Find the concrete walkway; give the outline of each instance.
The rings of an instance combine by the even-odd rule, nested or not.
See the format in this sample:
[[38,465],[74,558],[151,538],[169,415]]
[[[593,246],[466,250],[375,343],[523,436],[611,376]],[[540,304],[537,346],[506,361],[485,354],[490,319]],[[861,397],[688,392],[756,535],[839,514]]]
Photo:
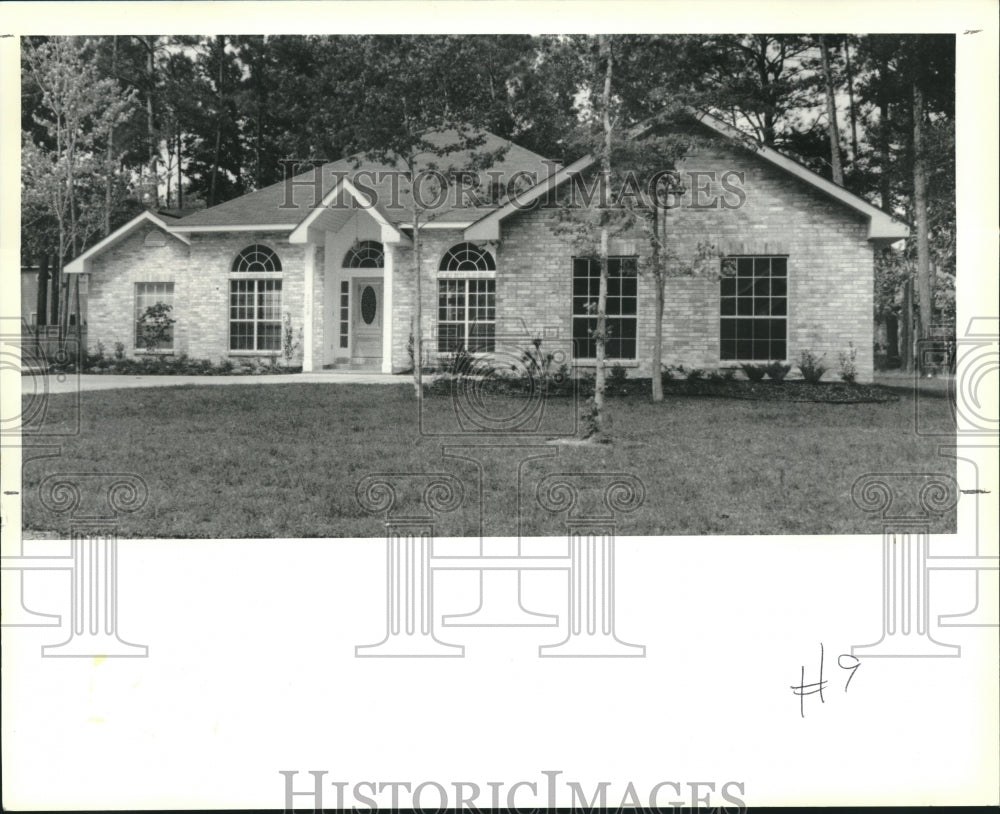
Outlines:
[[315,373],[220,376],[168,375],[82,375],[78,377],[73,374],[62,375],[51,373],[24,374],[21,378],[22,395],[43,392],[55,394],[83,391],[197,385],[241,385],[248,386],[269,384],[371,384],[375,385],[412,384],[412,376],[403,374],[399,375],[375,373],[337,372],[319,372]]

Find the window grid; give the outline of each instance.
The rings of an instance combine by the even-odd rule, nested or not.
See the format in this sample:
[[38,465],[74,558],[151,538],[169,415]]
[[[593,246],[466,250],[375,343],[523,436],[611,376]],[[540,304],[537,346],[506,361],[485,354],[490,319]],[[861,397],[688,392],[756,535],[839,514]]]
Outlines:
[[[609,257],[605,324],[608,335],[605,349],[607,359],[635,359],[637,343],[637,261],[635,257]],[[593,335],[597,328],[597,310],[600,281],[600,267],[598,262],[585,258],[574,258],[572,303],[574,359],[596,359],[596,341]]]
[[[159,302],[173,307],[174,282],[146,282],[135,284],[135,319],[134,342],[136,348],[145,347],[141,333],[140,320],[147,308]],[[172,323],[167,330],[168,335],[165,344],[161,349],[172,349],[174,344],[174,327]]]
[[787,353],[787,256],[732,256],[723,259],[722,274],[720,285],[720,359],[726,361],[760,361],[785,360]]
[[264,244],[254,244],[242,250],[233,262],[232,271],[239,273],[267,273],[282,272],[281,263],[275,252]]
[[359,242],[346,253],[342,266],[346,268],[376,268],[380,269],[384,267],[384,252],[383,245],[377,241],[366,240]]
[[453,353],[465,348],[468,352],[494,352],[495,346],[495,279],[444,279],[439,281],[438,352]]
[[230,350],[263,351],[278,351],[281,347],[281,281],[272,279],[258,280],[230,280]]
[[464,272],[473,271],[496,271],[496,266],[493,256],[487,251],[472,243],[466,242],[454,246],[443,256],[439,266],[439,271],[460,271]]
[[339,346],[343,349],[348,347],[349,322],[349,293],[350,283],[342,280],[340,288],[340,317]]

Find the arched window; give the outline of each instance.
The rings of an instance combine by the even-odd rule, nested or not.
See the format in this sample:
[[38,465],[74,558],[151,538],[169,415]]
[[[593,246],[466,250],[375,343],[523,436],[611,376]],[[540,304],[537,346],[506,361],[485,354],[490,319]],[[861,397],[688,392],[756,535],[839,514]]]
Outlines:
[[384,267],[384,251],[383,246],[379,241],[365,240],[358,243],[348,251],[344,258],[342,265],[345,268],[376,268],[380,269]]
[[487,251],[472,243],[465,242],[452,247],[443,255],[439,268],[441,272],[454,272],[469,274],[467,278],[456,274],[442,275],[438,282],[439,307],[438,312],[438,350],[442,353],[473,352],[491,352],[495,351],[496,291],[496,280],[478,273],[496,271],[494,257]]
[[440,271],[496,271],[496,266],[493,257],[489,252],[472,243],[466,242],[455,245],[445,253],[439,266]]
[[266,352],[275,353],[281,350],[281,332],[282,328],[281,305],[282,280],[274,277],[254,278],[254,274],[280,273],[282,269],[279,258],[273,250],[263,244],[252,244],[239,253],[232,264],[232,272],[247,276],[230,280],[230,351]]
[[232,266],[232,271],[240,273],[257,273],[278,272],[282,270],[280,260],[273,250],[262,244],[254,244],[242,250],[235,259]]

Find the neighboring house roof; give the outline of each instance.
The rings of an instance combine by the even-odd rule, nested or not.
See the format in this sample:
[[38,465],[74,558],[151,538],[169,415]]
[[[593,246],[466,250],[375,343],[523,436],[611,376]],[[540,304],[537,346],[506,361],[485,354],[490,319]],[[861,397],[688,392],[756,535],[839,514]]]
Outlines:
[[[230,229],[293,230],[319,208],[335,199],[333,194],[342,179],[349,179],[361,193],[374,192],[382,216],[393,225],[408,223],[412,218],[412,197],[399,181],[394,181],[388,173],[404,170],[401,164],[391,165],[365,159],[360,155],[328,163],[319,168],[319,185],[315,173],[310,171],[210,208],[198,211],[171,225],[177,232],[220,231]],[[429,152],[417,156],[417,168],[445,170],[449,167],[463,168],[475,162],[476,156],[505,149],[503,157],[478,174],[482,182],[488,181],[487,171],[499,173],[506,179],[529,172],[536,179],[545,179],[558,169],[558,165],[533,152],[490,133],[479,131],[484,143],[472,149],[441,156]],[[445,205],[433,209],[433,221],[467,224],[494,210],[497,206],[457,206],[450,196]],[[423,138],[437,148],[458,142],[458,131],[446,130],[426,134]],[[396,183],[398,203],[394,206],[393,189]],[[379,179],[377,173],[387,173]],[[428,188],[423,194],[432,195]]]
[[176,234],[161,218],[149,211],[144,211],[127,223],[82,253],[65,266],[63,271],[70,274],[79,273],[88,273],[93,257],[131,234],[138,226],[147,221],[151,222],[162,230],[176,239],[188,245],[190,244],[190,240],[181,234]]
[[[909,236],[909,227],[848,190],[818,175],[799,163],[777,151],[762,144],[710,114],[689,108],[688,113],[696,120],[717,134],[750,150],[763,159],[812,186],[869,219],[868,241],[882,243],[891,243]],[[498,240],[500,223],[507,217],[521,210],[527,202],[541,196],[555,185],[559,185],[578,173],[585,171],[595,163],[596,157],[587,155],[529,191],[494,211],[486,214],[465,230],[465,236],[469,241]],[[651,130],[656,122],[656,118],[632,130],[631,137],[640,137]]]

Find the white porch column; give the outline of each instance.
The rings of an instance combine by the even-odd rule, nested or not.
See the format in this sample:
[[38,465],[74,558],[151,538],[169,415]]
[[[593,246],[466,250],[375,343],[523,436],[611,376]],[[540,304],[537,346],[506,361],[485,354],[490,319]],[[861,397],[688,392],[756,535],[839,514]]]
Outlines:
[[381,373],[392,373],[393,305],[393,253],[391,245],[386,245],[384,253],[383,300],[383,335],[382,342],[383,348]]
[[314,318],[314,285],[315,281],[317,248],[314,243],[310,242],[304,246],[304,308],[303,331],[303,359],[302,368],[303,372],[312,372],[314,368],[313,358]]

